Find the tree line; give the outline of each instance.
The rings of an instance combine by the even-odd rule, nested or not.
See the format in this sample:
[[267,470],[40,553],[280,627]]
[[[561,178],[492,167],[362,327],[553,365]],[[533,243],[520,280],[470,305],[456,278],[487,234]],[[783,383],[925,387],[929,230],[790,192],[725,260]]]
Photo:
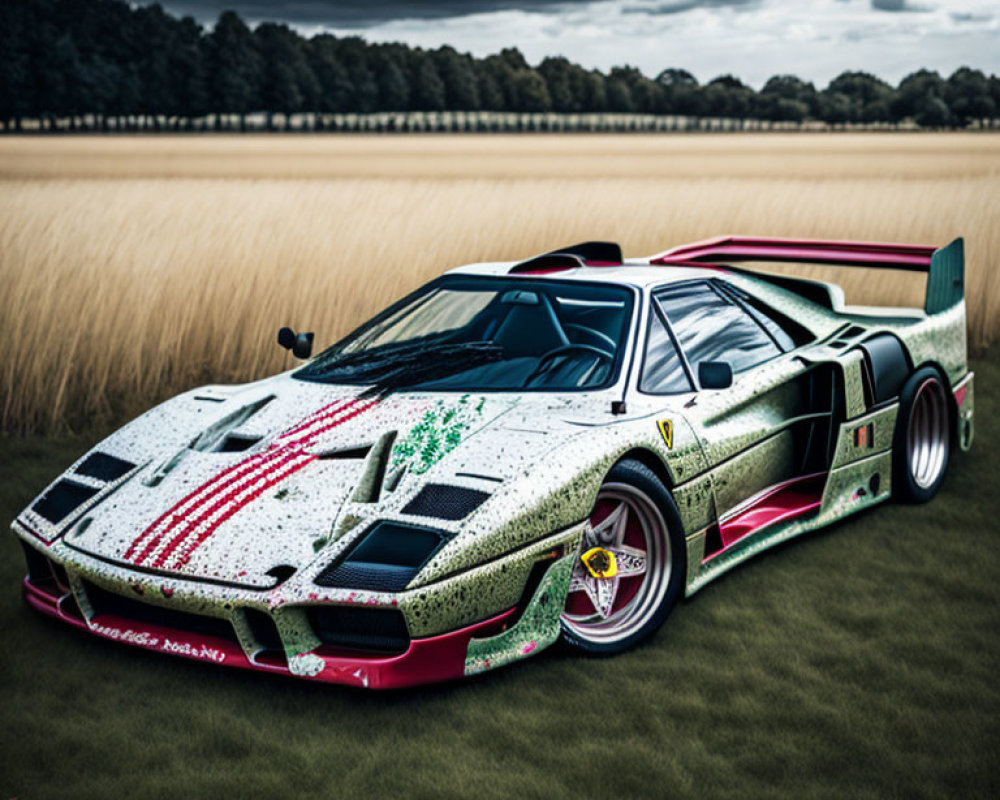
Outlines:
[[251,29],[234,11],[223,12],[212,28],[203,28],[192,17],[175,18],[158,5],[133,7],[122,0],[3,0],[0,4],[0,118],[6,130],[21,130],[23,119],[38,119],[43,130],[67,119],[71,128],[128,129],[130,120],[143,119],[153,128],[177,128],[213,114],[215,126],[245,128],[248,113],[265,112],[268,128],[290,124],[292,113],[313,113],[322,126],[322,115],[387,111],[477,111],[665,114],[798,123],[811,119],[829,123],[898,123],[908,119],[923,127],[962,127],[995,119],[1000,108],[1000,77],[963,67],[946,78],[929,69],[913,72],[895,87],[866,72],[846,71],[821,89],[792,75],[775,75],[758,91],[729,74],[702,84],[685,69],[666,68],[653,79],[631,66],[613,67],[609,72],[587,69],[561,57],[546,58],[533,68],[515,47],[480,59],[446,46],[431,50],[322,33],[306,38],[282,23],[262,23]]

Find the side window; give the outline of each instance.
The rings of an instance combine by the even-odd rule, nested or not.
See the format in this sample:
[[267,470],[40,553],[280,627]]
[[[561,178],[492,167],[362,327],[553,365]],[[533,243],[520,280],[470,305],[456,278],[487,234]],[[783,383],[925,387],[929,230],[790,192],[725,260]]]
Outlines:
[[720,281],[725,293],[735,296],[743,306],[769,334],[783,351],[788,351],[814,340],[814,336],[800,324],[792,320],[754,297],[726,282]]
[[640,391],[649,394],[668,394],[689,392],[693,389],[681,359],[655,305],[654,299],[651,314],[639,387]]
[[725,361],[731,364],[734,373],[741,372],[781,354],[782,350],[754,318],[732,299],[727,297],[706,282],[699,282],[674,287],[656,297],[667,317],[680,346],[695,372],[702,361]]

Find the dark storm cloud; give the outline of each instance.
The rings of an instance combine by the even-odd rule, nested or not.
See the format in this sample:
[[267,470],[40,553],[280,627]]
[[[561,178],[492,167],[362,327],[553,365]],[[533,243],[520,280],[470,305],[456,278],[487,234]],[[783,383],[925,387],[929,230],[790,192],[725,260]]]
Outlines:
[[434,19],[459,17],[479,13],[507,10],[541,11],[582,4],[588,0],[294,0],[288,2],[272,2],[268,0],[160,0],[167,10],[179,15],[190,15],[202,22],[213,22],[224,9],[236,11],[245,19],[253,21],[265,20],[286,22],[293,25],[340,27],[366,27],[399,19]]
[[907,7],[907,0],[871,0],[871,4],[874,9],[884,11],[905,11],[916,10]]
[[[302,26],[325,26],[339,28],[363,28],[402,19],[440,19],[461,17],[479,13],[513,10],[531,12],[553,11],[587,4],[594,0],[291,0],[287,2],[271,2],[267,0],[160,0],[166,9],[178,15],[189,15],[204,23],[212,23],[224,9],[237,11],[243,18],[252,21],[279,21]],[[732,7],[757,5],[761,0],[666,0],[659,3],[624,5],[623,12],[659,15],[679,13],[700,7]],[[893,0],[872,0],[875,4]]]
[[650,6],[627,6],[622,10],[627,13],[659,15],[680,13],[701,7],[727,7],[750,6],[759,4],[760,0],[674,0]]

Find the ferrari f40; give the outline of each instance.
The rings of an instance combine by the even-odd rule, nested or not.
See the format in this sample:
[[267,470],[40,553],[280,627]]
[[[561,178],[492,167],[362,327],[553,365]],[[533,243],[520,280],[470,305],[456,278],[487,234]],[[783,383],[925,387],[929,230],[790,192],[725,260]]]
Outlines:
[[[476,674],[534,655],[560,639],[586,654],[616,654],[652,637],[682,597],[771,546],[886,501],[925,502],[939,490],[954,452],[970,448],[973,437],[973,376],[967,364],[962,240],[944,247],[727,237],[626,261],[614,243],[587,242],[519,262],[473,264],[442,274],[313,358],[312,335],[282,329],[278,341],[305,361],[290,371],[248,384],[197,387],[150,410],[86,453],[40,495],[12,524],[28,560],[23,596],[37,610],[109,640],[216,663],[372,688],[400,687]],[[851,308],[836,285],[738,266],[746,262],[793,262],[926,272],[926,300],[923,309]]]

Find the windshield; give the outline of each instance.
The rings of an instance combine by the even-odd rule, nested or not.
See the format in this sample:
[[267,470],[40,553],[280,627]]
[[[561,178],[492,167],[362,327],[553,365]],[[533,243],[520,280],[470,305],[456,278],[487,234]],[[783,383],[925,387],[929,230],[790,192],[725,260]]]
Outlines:
[[626,287],[573,282],[446,276],[420,289],[315,358],[295,374],[295,378],[326,383],[369,385],[385,390],[404,388],[481,391],[528,390],[559,391],[602,388],[616,379],[621,355],[620,343],[625,339],[633,308],[632,294]]

